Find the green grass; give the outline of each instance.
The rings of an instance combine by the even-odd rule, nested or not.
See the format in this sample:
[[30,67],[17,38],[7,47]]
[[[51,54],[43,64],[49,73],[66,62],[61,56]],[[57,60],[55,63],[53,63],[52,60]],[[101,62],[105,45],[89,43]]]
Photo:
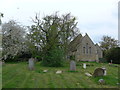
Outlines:
[[[39,62],[37,62],[35,66],[35,70],[34,71],[30,71],[28,70],[28,66],[27,62],[22,62],[18,63],[6,63],[2,68],[2,87],[5,88],[116,88],[119,86],[115,83],[118,83],[118,67],[112,67],[110,66],[106,63],[101,63],[81,62],[77,63],[77,70],[78,71],[74,72],[69,71],[69,63],[65,63],[67,64],[63,67],[56,67],[58,68],[52,67],[45,67],[41,66]],[[103,66],[107,68],[107,76],[99,77],[91,77],[85,76],[85,72],[93,73],[96,67],[101,67]],[[101,86],[98,82],[98,81],[101,77],[102,78],[106,81],[105,85],[103,85]],[[82,63],[93,64],[93,66],[87,66],[87,68],[85,69],[82,68]],[[58,70],[62,70],[63,72],[62,74],[58,74],[54,73]],[[43,74],[43,70],[46,70],[47,68],[48,72],[44,73]]]

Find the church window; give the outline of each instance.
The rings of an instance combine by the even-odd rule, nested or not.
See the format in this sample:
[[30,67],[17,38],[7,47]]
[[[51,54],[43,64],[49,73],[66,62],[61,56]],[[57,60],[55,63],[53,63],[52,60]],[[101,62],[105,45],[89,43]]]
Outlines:
[[83,52],[85,55],[85,47],[83,47]]
[[88,55],[88,43],[86,43],[86,52]]
[[89,47],[89,52],[91,55],[91,47]]

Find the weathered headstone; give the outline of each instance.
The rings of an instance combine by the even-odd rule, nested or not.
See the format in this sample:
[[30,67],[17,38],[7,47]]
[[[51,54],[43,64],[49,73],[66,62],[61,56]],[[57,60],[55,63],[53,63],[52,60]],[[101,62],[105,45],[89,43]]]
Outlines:
[[107,73],[106,68],[102,68],[104,71],[104,75],[105,77]]
[[29,60],[29,70],[34,70],[34,60],[35,59],[31,58]]
[[102,68],[99,68],[95,69],[95,70],[93,74],[94,77],[100,76],[104,76],[104,70]]
[[93,76],[89,73],[85,73],[85,75],[90,77]]
[[84,69],[86,69],[86,63],[84,63],[83,66]]
[[70,71],[76,71],[76,65],[75,61],[71,61],[70,64]]

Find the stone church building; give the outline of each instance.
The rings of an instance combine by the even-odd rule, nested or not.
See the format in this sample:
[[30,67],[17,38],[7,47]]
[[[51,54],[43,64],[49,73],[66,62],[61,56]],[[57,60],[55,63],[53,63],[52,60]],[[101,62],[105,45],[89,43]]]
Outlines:
[[99,60],[99,59],[103,57],[102,53],[103,53],[101,49],[98,44],[94,44],[92,40],[90,38],[87,33],[85,34],[87,35],[83,36],[80,34],[72,41],[70,42],[69,47],[69,56],[74,56],[75,58],[75,60],[80,61],[94,61],[98,62]]

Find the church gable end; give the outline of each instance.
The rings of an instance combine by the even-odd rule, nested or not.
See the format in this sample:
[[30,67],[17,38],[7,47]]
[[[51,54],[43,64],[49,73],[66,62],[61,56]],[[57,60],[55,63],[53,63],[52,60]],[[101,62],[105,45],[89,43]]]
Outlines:
[[87,34],[83,37],[83,38],[81,42],[81,45],[80,46],[83,54],[89,55],[90,54],[95,54],[95,46],[93,42]]
[[[101,55],[99,54],[98,56],[97,54],[98,47],[97,49],[93,42],[87,34],[83,37],[78,38],[80,37],[78,35],[77,39],[74,39],[71,43],[71,50],[70,48],[71,55],[75,55],[75,59],[78,61],[98,61],[98,57]],[[99,52],[101,53],[100,50],[99,48]]]

